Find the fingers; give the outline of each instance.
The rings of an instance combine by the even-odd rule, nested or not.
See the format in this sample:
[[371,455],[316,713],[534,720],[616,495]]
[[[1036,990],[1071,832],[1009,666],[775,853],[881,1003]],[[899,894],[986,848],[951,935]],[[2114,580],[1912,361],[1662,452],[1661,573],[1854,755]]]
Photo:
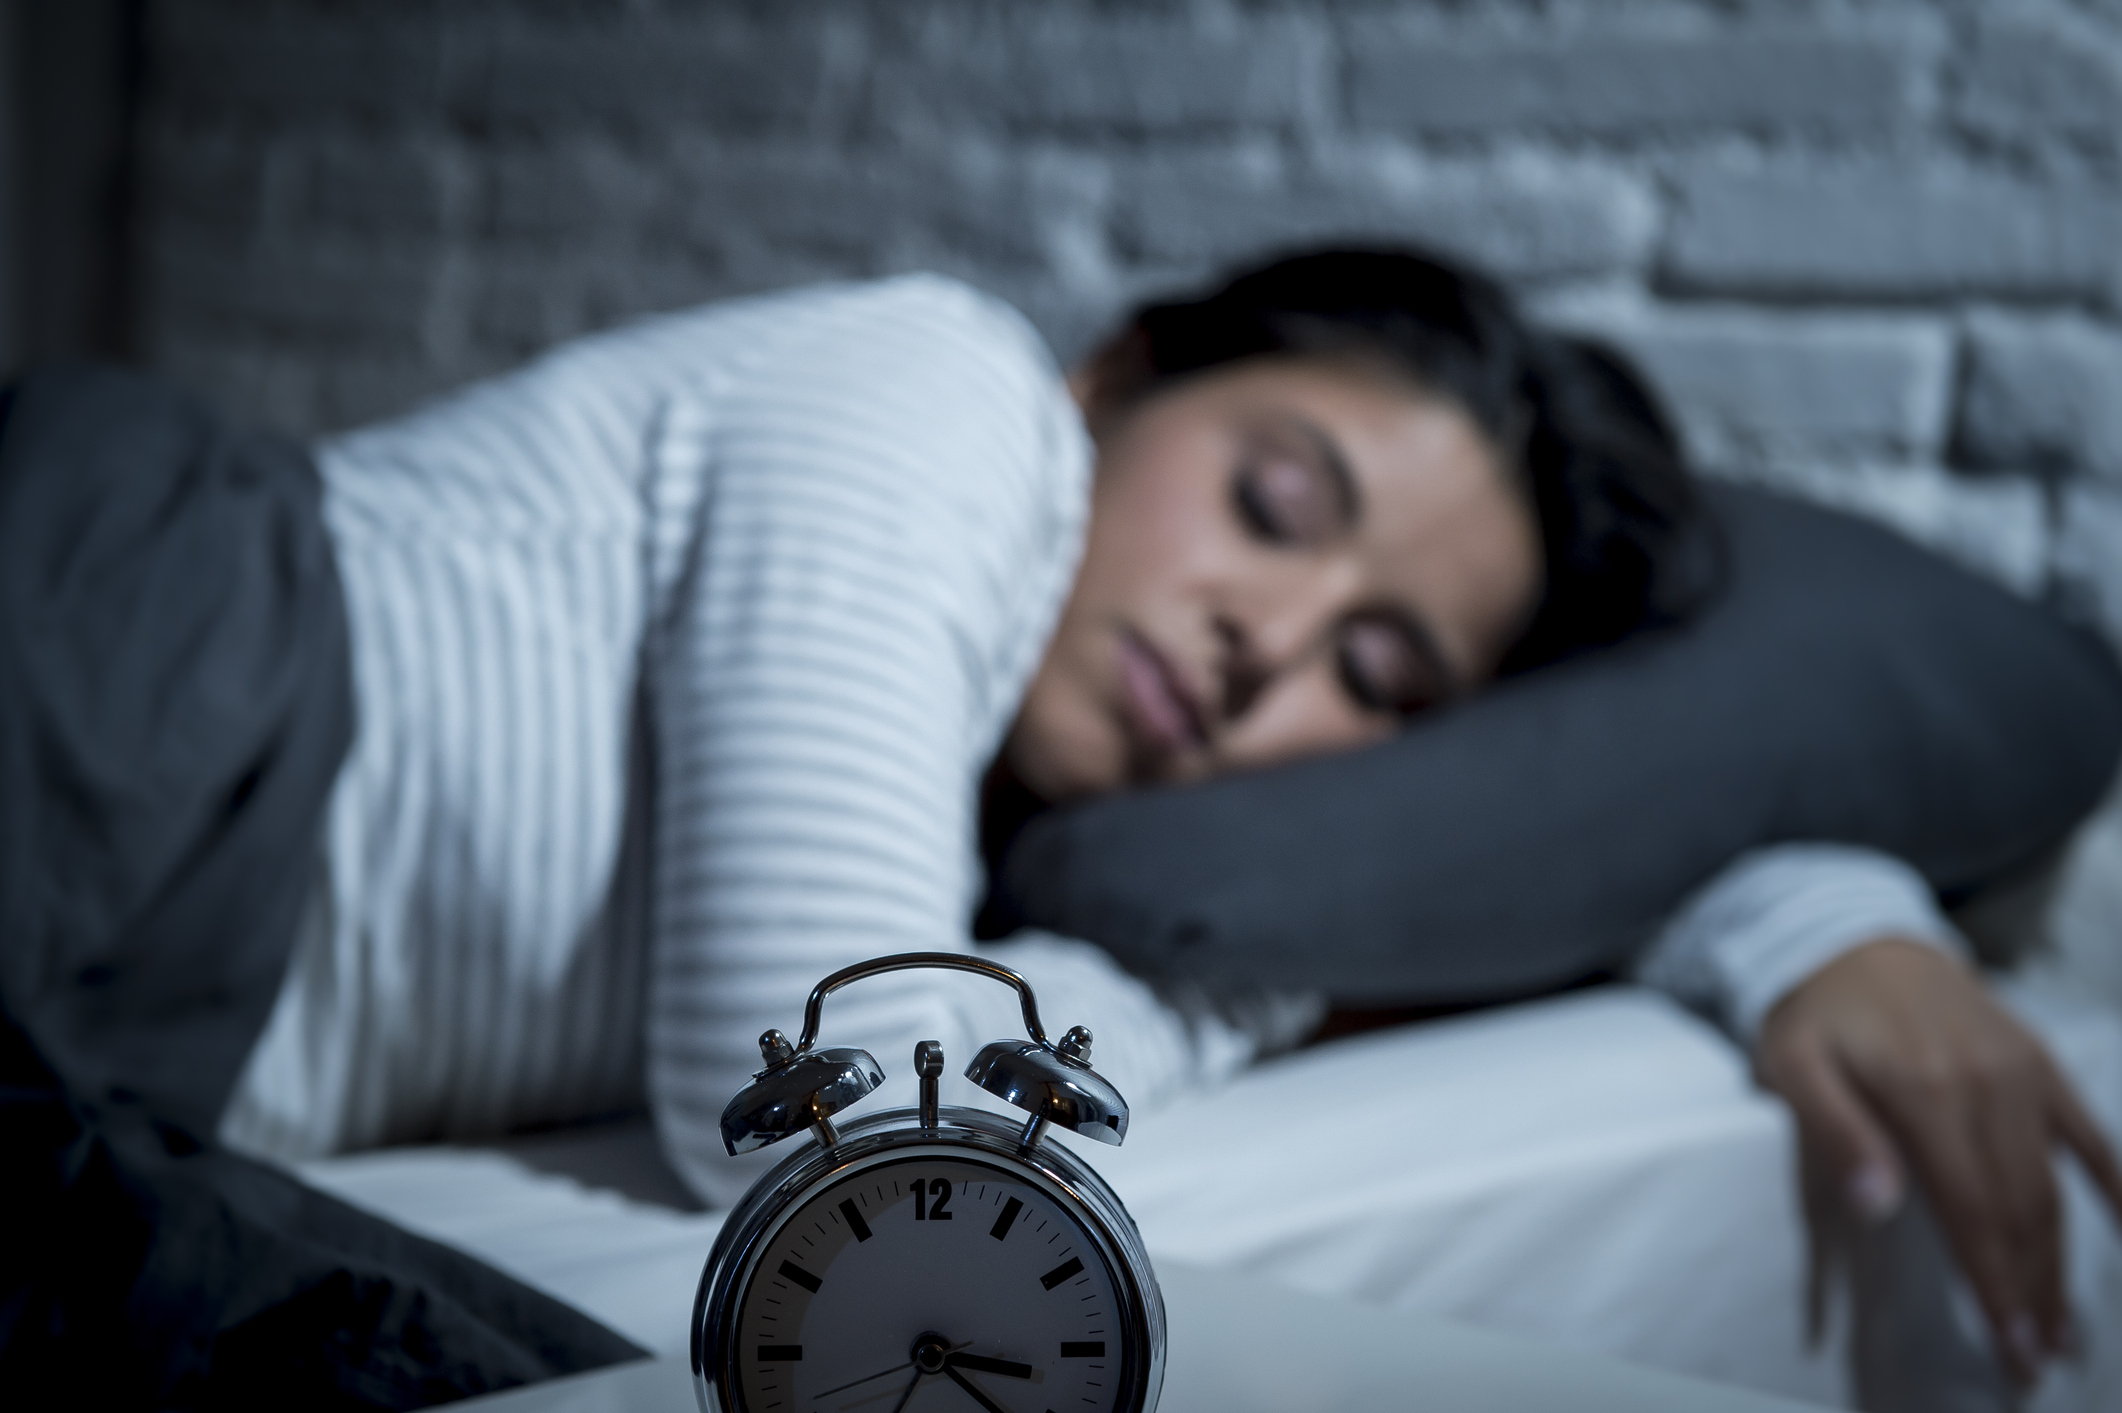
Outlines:
[[2052,1159],[2055,1143],[2085,1144],[2088,1171],[2101,1164],[2114,1176],[2114,1157],[2037,1040],[1999,1008],[1947,1063],[1933,1060],[1866,1083],[1866,1094],[1876,1099],[1918,1182],[1930,1196],[1942,1229],[1986,1315],[2006,1365],[2021,1379],[2032,1379],[2044,1358],[2071,1348],[2061,1195]]
[[1847,1255],[1847,1230],[1852,1216],[1871,1222],[1884,1219],[1900,1206],[1906,1187],[1889,1142],[1822,1049],[1793,1043],[1761,1056],[1764,1084],[1782,1094],[1792,1110],[1798,1129],[1803,1208],[1808,1238],[1805,1312],[1808,1343],[1816,1347],[1825,1338],[1830,1291],[1835,1272]]
[[1839,1189],[1834,1196],[1850,1210],[1868,1222],[1883,1221],[1897,1212],[1905,1196],[1906,1180],[1891,1137],[1877,1121],[1825,1047],[1799,1040],[1763,1054],[1763,1080],[1791,1105],[1812,1165],[1826,1171]]
[[2015,1357],[2030,1374],[2046,1356],[2065,1350],[2069,1323],[2065,1284],[2060,1193],[2053,1167],[2049,1087],[2040,1055],[2030,1053],[2004,1074],[1977,1083],[1971,1137],[1986,1170],[1991,1232],[2002,1242],[2014,1311],[2003,1333]]
[[2122,1168],[2105,1136],[2085,1110],[2075,1091],[2058,1073],[2054,1079],[2053,1119],[2057,1134],[2076,1156],[2103,1197],[2110,1213],[2118,1222],[2122,1222]]
[[1804,1216],[1808,1238],[1805,1312],[1808,1343],[1816,1347],[1825,1336],[1830,1291],[1836,1270],[1847,1255],[1848,1226],[1852,1217],[1871,1224],[1888,1219],[1904,1201],[1906,1181],[1889,1137],[1875,1121],[1823,1044],[1801,1030],[1768,1038],[1756,1056],[1762,1082],[1788,1102],[1798,1128]]
[[2001,1356],[2018,1379],[2029,1379],[2038,1367],[2040,1341],[2025,1294],[2028,1278],[2005,1213],[1998,1179],[1984,1153],[1984,1144],[1957,1079],[1931,1074],[1875,1078],[1866,1090],[1875,1095],[1933,1209],[1949,1247],[1983,1311]]
[[[2111,1217],[2122,1223],[2122,1168],[2104,1132],[2087,1112],[2073,1087],[2051,1063],[2052,1091],[2051,1116],[2055,1135],[2072,1151],[2102,1197]],[[2060,1345],[2067,1350],[2075,1344],[2066,1307],[2060,1335]]]
[[1995,1001],[1972,972],[1929,948],[1888,942],[1859,948],[1821,970],[1772,1010],[1756,1042],[1760,1079],[1790,1102],[1799,1124],[1808,1166],[1808,1216],[1820,1241],[1813,1184],[1822,1169],[1840,1183],[1842,1210],[1876,1220],[1893,1214],[1910,1180],[1925,1190],[1953,1254],[1990,1323],[2001,1362],[2023,1381],[2032,1379],[2045,1355],[2070,1347],[2060,1191],[2053,1161],[2058,1142],[2075,1152],[2118,1220],[2122,1220],[2122,1165],[2038,1040]]
[[[2051,1211],[2045,1240],[2041,1234],[2046,1154],[2038,1123],[2039,1105],[2000,1105],[1993,1118],[1979,1118],[1964,1074],[1940,1070],[1868,1076],[1862,1089],[1825,1047],[1793,1044],[1764,1059],[1764,1078],[1790,1103],[1804,1138],[1810,1168],[1826,1170],[1843,1210],[1871,1225],[1890,1219],[1902,1206],[1908,1181],[1902,1160],[1931,1199],[1939,1224],[1993,1331],[1994,1340],[2007,1366],[2023,1381],[2035,1375],[2049,1334],[2064,1328],[2058,1240]],[[1811,1211],[1816,1264],[1825,1238],[1818,1214]],[[2009,1155],[2000,1168],[1988,1157],[1992,1148]],[[2022,1160],[2030,1153],[2035,1170],[2029,1174]]]

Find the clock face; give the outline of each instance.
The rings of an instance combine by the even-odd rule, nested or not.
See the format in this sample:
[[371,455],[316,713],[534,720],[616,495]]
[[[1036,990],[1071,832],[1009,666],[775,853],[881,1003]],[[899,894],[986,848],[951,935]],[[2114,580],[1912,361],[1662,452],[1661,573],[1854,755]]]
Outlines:
[[815,1192],[786,1219],[763,1248],[742,1295],[735,1332],[734,1371],[739,1406],[748,1413],[1082,1413],[1115,1409],[1121,1392],[1127,1309],[1094,1238],[1046,1188],[997,1165],[940,1154],[900,1157],[858,1170]]

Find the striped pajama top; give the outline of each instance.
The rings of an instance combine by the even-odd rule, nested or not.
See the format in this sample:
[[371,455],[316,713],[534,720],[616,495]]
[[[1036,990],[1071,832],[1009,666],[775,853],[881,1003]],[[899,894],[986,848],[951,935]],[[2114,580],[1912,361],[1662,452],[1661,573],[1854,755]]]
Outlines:
[[[938,276],[915,276],[713,305],[587,339],[395,422],[331,439],[317,453],[352,632],[358,732],[329,806],[318,872],[287,979],[222,1125],[236,1147],[282,1159],[396,1142],[474,1136],[650,1106],[672,1162],[704,1198],[733,1201],[779,1152],[729,1159],[716,1131],[721,1108],[758,1065],[757,1035],[770,1025],[795,1033],[809,988],[839,966],[895,950],[972,950],[977,789],[1067,595],[1084,532],[1092,448],[1062,379],[1035,333],[1007,306]],[[1316,998],[1152,988],[1083,943],[1034,933],[981,949],[1033,981],[1049,1031],[1090,1025],[1096,1065],[1139,1105],[1218,1078],[1300,1035],[1320,1011]],[[913,1102],[912,1046],[931,1037],[946,1045],[946,1102],[993,1104],[956,1073],[980,1043],[1021,1030],[1012,992],[969,976],[902,972],[849,988],[826,1003],[823,1038],[872,1050],[890,1077],[871,1107]],[[1719,966],[1757,978],[1833,949],[1833,926],[1778,924],[1793,865],[1747,894],[1764,862],[1746,860],[1668,933],[1675,990],[1716,988]],[[1842,860],[1837,887],[1880,895],[1874,862]]]
[[[722,1154],[719,1110],[759,1063],[755,1037],[770,1024],[795,1032],[809,988],[834,968],[887,951],[970,949],[977,782],[1012,716],[1070,585],[1087,511],[1090,446],[1064,383],[1034,332],[1006,306],[942,278],[915,277],[709,306],[587,340],[397,422],[328,441],[318,458],[353,631],[357,737],[329,807],[319,879],[286,984],[223,1127],[239,1147],[282,1157],[559,1121],[651,1103],[674,1161],[706,1197],[733,1197],[759,1164]],[[1302,1026],[1308,1006],[1159,996],[1084,943],[1033,935],[989,949],[1034,980],[1049,1028],[1090,1024],[1101,1070],[1142,1098],[1244,1063],[1262,1035]],[[825,1038],[870,1047],[891,1077],[883,1102],[912,1102],[911,1047],[938,1038],[961,1067],[978,1043],[1022,1030],[1012,992],[968,976],[888,975],[833,997]],[[953,1074],[957,1103],[987,1098]]]

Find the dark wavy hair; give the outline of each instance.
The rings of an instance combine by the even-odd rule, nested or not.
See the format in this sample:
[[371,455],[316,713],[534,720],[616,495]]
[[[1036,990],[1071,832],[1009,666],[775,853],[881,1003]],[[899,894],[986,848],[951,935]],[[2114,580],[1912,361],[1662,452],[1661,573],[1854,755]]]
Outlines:
[[1096,381],[1102,405],[1122,409],[1172,382],[1222,364],[1260,357],[1345,357],[1377,363],[1463,408],[1511,470],[1540,524],[1545,572],[1543,601],[1502,667],[1515,672],[1617,640],[1640,627],[1680,620],[1708,595],[1719,576],[1718,542],[1669,421],[1651,389],[1620,353],[1591,340],[1535,330],[1496,281],[1438,256],[1409,250],[1329,249],[1288,256],[1238,275],[1202,297],[1144,306],[1097,358]]

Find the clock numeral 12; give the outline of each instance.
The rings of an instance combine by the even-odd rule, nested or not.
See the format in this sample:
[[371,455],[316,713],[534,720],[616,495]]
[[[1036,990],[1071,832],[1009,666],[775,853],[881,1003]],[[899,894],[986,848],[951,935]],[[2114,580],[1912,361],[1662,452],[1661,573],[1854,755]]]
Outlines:
[[954,1216],[947,1206],[951,1193],[949,1180],[939,1177],[928,1181],[925,1185],[927,1192],[933,1195],[933,1205],[924,1206],[924,1183],[917,1179],[910,1185],[914,1206],[914,1219],[918,1221],[925,1220],[951,1220]]

